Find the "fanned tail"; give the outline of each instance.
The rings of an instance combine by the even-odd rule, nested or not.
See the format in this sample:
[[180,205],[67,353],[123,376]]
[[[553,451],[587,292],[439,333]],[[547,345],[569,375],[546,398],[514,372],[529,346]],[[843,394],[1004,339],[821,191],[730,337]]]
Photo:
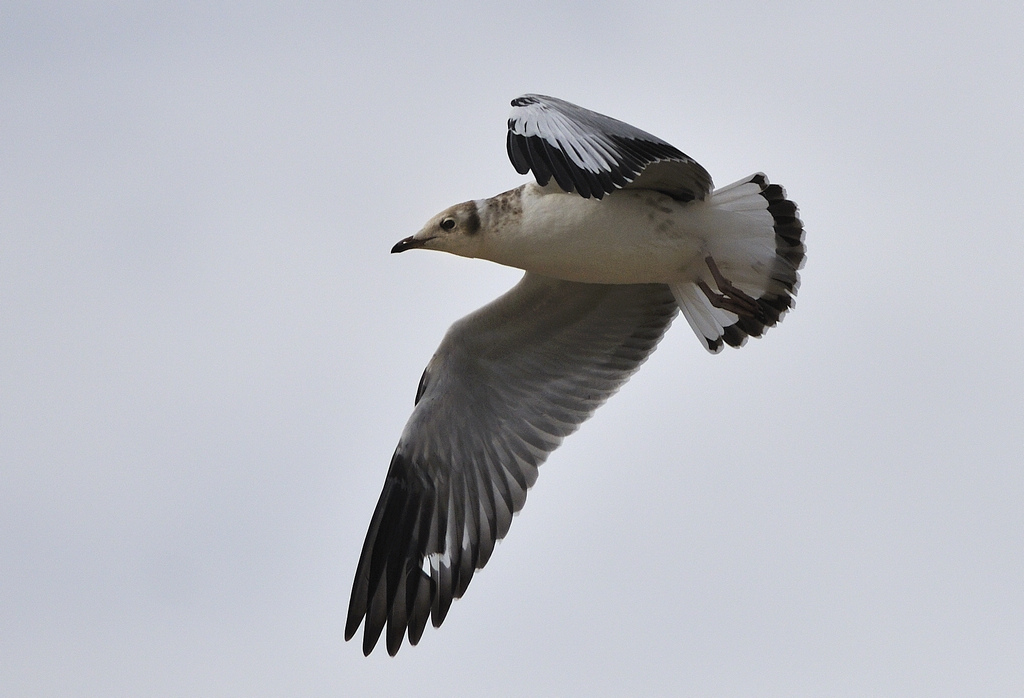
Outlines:
[[770,183],[764,174],[758,173],[712,192],[706,204],[718,212],[716,228],[709,235],[708,249],[700,279],[670,285],[678,305],[692,328],[710,352],[718,353],[725,343],[735,347],[741,346],[749,336],[760,337],[768,327],[774,326],[793,305],[799,282],[799,271],[805,260],[804,230],[795,203],[787,199],[785,191],[780,185]]

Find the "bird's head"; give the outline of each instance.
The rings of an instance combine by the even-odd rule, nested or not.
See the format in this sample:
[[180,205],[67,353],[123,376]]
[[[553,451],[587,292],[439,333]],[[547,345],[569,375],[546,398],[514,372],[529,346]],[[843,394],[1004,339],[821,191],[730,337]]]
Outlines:
[[476,257],[480,246],[481,221],[476,201],[468,201],[451,207],[435,216],[417,233],[398,242],[392,249],[392,253],[403,252],[410,249],[419,248],[439,250],[466,257]]

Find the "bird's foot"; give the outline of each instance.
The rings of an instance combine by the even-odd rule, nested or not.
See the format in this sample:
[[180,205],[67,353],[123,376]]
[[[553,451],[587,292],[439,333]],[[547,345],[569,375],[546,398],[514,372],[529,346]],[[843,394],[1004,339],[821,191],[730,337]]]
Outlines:
[[748,294],[735,286],[723,275],[712,257],[708,256],[705,261],[719,290],[718,292],[713,291],[707,283],[702,280],[696,282],[713,306],[733,313],[738,316],[751,318],[761,322],[765,322],[765,313],[757,301]]

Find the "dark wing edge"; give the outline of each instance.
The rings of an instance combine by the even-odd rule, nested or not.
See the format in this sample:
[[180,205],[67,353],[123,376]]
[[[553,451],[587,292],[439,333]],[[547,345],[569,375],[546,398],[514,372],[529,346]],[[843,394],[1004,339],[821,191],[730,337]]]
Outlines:
[[570,193],[574,191],[584,198],[601,198],[619,188],[642,188],[659,190],[681,201],[705,198],[714,187],[708,172],[695,161],[664,140],[623,122],[552,97],[529,94],[512,100],[512,112],[509,118],[506,145],[509,158],[517,172],[524,174],[532,171],[539,185],[546,186],[552,178],[561,189]]
[[386,627],[387,652],[396,655],[406,634],[411,644],[417,644],[429,619],[440,627],[454,599],[462,597],[475,573],[487,563],[497,541],[505,536],[548,454],[626,382],[652,352],[676,315],[677,305],[667,285],[606,286],[557,281],[529,274],[509,292],[453,325],[424,373],[417,404],[396,449],[357,564],[344,637],[351,640],[365,618],[362,651],[369,655]]

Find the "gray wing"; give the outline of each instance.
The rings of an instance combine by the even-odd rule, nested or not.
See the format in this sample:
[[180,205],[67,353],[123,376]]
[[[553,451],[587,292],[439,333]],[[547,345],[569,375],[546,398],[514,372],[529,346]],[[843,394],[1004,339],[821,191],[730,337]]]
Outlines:
[[528,94],[512,100],[512,111],[508,121],[507,150],[512,164],[521,175],[532,170],[538,183],[543,187],[553,178],[559,187],[567,192],[575,191],[582,197],[599,199],[618,188],[630,187],[659,190],[682,201],[705,198],[713,188],[712,179],[706,170],[695,161],[665,141],[628,124],[559,99],[540,95]]
[[410,642],[416,645],[430,616],[435,627],[441,624],[453,600],[463,595],[475,571],[486,564],[497,540],[503,538],[546,457],[624,383],[656,347],[678,310],[670,289],[663,285],[599,285],[565,282],[528,274],[509,292],[452,325],[421,378],[413,412],[396,449],[365,540],[355,576],[346,627],[346,639],[352,638],[365,616],[363,652],[369,654],[387,623],[386,643],[389,654],[396,654],[407,631]]

